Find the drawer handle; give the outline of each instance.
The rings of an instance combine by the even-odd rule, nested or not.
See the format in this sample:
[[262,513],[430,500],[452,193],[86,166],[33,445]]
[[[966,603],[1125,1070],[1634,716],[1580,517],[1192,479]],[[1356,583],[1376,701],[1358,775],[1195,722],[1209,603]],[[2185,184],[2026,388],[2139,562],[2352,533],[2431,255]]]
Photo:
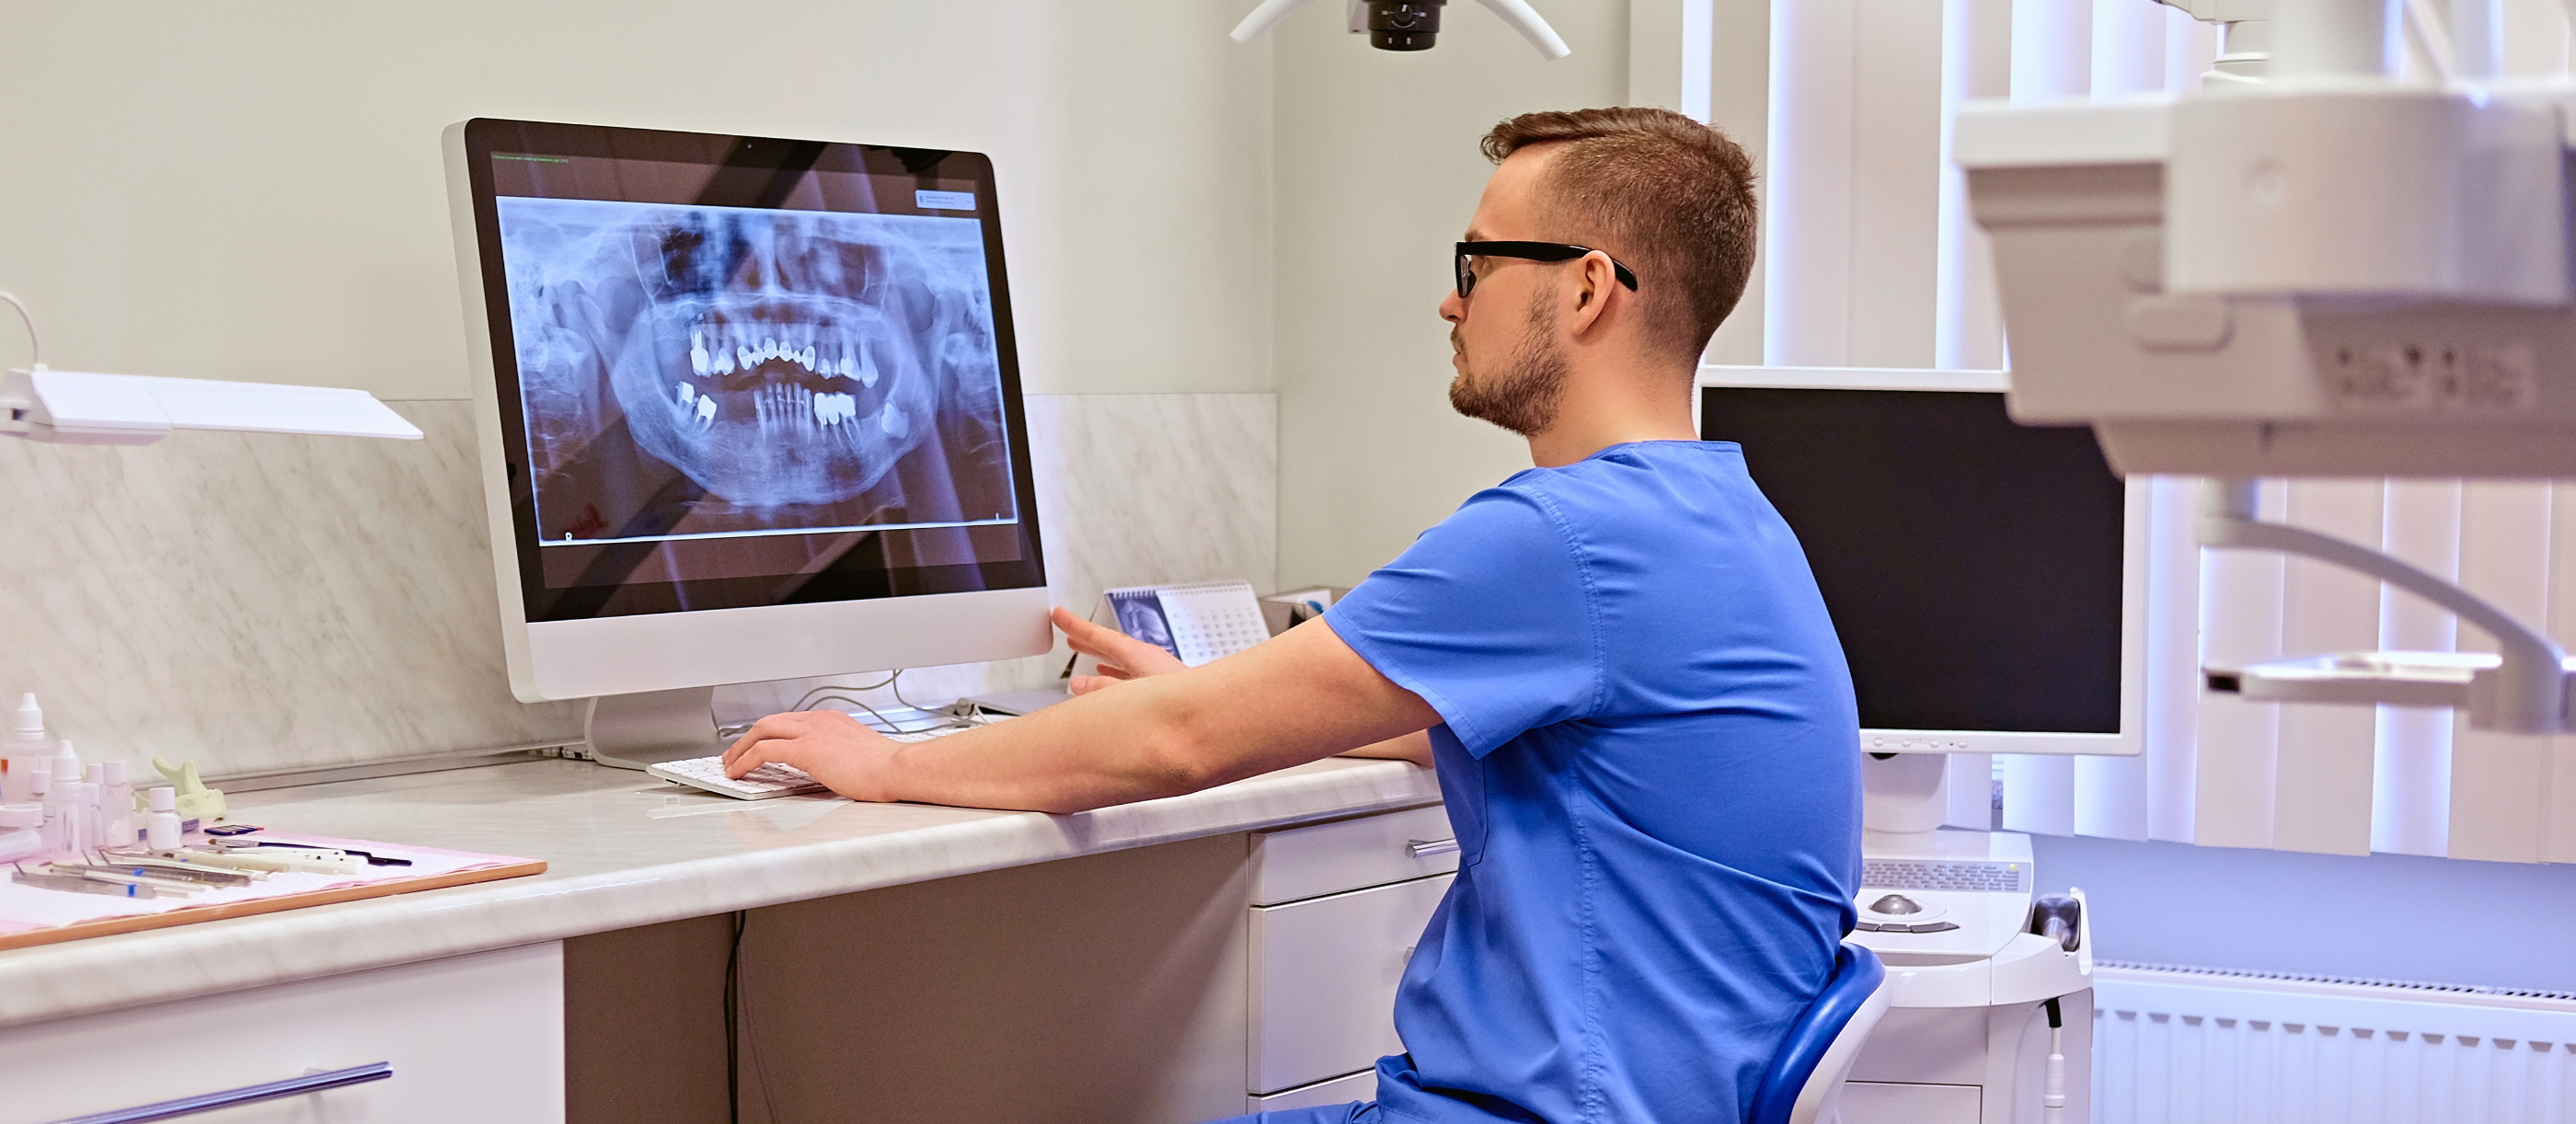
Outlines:
[[1455,837],[1433,841],[1417,840],[1408,841],[1407,850],[1411,857],[1418,860],[1459,852],[1461,848]]
[[390,1078],[394,1074],[389,1061],[348,1068],[314,1073],[261,1084],[60,1120],[53,1124],[129,1124],[170,1119],[230,1107],[324,1091]]

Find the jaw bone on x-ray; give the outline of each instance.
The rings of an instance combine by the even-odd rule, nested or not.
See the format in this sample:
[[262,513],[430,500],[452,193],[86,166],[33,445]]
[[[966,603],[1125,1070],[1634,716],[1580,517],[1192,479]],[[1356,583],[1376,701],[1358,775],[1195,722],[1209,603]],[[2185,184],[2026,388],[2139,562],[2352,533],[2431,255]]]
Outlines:
[[[557,541],[681,534],[1010,519],[1013,499],[981,224],[974,219],[507,197],[498,201],[542,538]],[[668,473],[619,485],[582,471],[622,429],[642,456],[674,468],[705,495],[685,498],[686,515],[654,514],[671,500]],[[923,469],[886,476],[908,457]],[[548,480],[561,478],[563,497],[548,496]]]

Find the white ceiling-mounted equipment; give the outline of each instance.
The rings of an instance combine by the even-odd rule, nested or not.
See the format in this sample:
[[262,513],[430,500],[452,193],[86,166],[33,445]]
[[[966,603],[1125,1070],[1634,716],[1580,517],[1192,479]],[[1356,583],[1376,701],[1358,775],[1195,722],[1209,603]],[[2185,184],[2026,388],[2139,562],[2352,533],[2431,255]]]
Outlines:
[[[2576,82],[2500,76],[2499,0],[2167,0],[2227,28],[2220,65],[2192,94],[2105,103],[1970,103],[1958,115],[1954,147],[1976,219],[1991,233],[2012,360],[2010,412],[2025,424],[2090,424],[2116,471],[2210,475],[2200,525],[2204,546],[2289,552],[2354,570],[2437,603],[2497,637],[2503,654],[2356,653],[2207,670],[2210,688],[2268,700],[2464,708],[2476,728],[2536,734],[2573,730],[2567,656],[2545,635],[2455,585],[2374,549],[2256,518],[2248,478],[2268,476],[2576,477],[2576,285],[2571,285],[2568,160]],[[2404,77],[2409,42],[2428,64]]]
[[[418,440],[423,433],[370,394],[358,390],[53,370],[39,361],[0,376],[0,435],[60,444],[147,445],[179,429],[367,437]],[[0,292],[0,301],[16,308],[35,338],[33,321],[16,297]]]
[[[1355,34],[1369,34],[1372,47],[1393,51],[1425,51],[1436,45],[1441,11],[1448,0],[1346,0],[1348,30]],[[1525,37],[1544,58],[1554,60],[1570,55],[1570,47],[1525,0],[1478,0]],[[1312,0],[1265,0],[1230,33],[1235,41],[1248,43]]]

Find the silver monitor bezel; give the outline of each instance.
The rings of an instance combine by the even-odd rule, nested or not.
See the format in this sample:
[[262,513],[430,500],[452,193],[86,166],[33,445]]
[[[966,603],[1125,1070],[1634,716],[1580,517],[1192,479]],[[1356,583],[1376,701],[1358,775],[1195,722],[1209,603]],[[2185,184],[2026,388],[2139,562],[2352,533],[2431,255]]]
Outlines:
[[527,619],[503,430],[500,371],[496,367],[466,130],[472,122],[459,122],[444,130],[443,146],[477,429],[477,446],[505,657],[513,696],[530,703],[840,674],[856,671],[981,662],[1044,654],[1054,640],[1046,616],[1052,599],[1046,586],[548,621]]

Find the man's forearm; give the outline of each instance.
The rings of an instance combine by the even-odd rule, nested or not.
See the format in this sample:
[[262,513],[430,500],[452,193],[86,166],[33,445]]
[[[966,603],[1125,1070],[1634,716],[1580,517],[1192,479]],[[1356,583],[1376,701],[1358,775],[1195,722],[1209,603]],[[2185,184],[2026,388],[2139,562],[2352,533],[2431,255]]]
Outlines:
[[1392,755],[1428,763],[1429,741],[1418,732],[1439,721],[1431,707],[1380,677],[1327,630],[1303,626],[1246,652],[1196,668],[1119,684],[989,728],[901,746],[888,764],[887,799],[1066,812],[1185,793],[1363,747],[1392,746]]
[[1021,809],[1063,813],[1179,794],[1217,783],[1203,747],[1193,746],[1156,697],[1155,682],[1141,681],[1082,696],[1020,718],[950,736],[899,745],[887,766],[887,799],[979,807]]
[[[1402,740],[1439,722],[1436,710],[1379,674],[1328,629],[1306,625],[1252,649],[1203,666],[1145,677],[1090,693],[1012,721],[918,743],[890,742],[842,714],[813,712],[772,715],[760,721],[727,751],[726,770],[737,777],[770,761],[798,767],[854,799],[1069,812],[1184,793],[1352,750]],[[1390,755],[1427,759],[1427,738],[1416,751],[1401,748]]]
[[1344,751],[1339,756],[1363,758],[1404,760],[1425,768],[1434,767],[1434,751],[1427,731],[1422,731]]

